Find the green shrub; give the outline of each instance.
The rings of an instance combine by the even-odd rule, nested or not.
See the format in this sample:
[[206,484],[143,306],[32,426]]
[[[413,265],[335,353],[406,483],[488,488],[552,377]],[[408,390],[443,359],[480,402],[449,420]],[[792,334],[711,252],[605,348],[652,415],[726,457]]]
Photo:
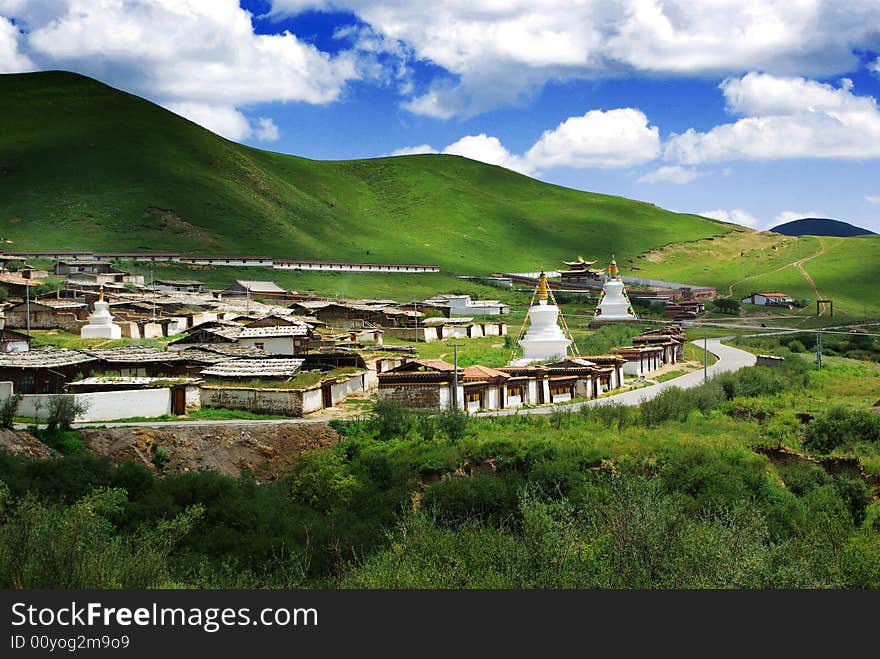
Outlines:
[[421,503],[423,509],[436,515],[438,520],[445,524],[458,525],[477,520],[499,524],[510,521],[514,517],[518,507],[518,493],[523,481],[517,476],[500,477],[492,475],[479,475],[470,477],[451,478],[432,485],[424,492]]
[[838,405],[811,420],[807,426],[803,443],[808,450],[823,454],[830,453],[840,447],[851,447],[859,442],[868,442],[875,443],[880,442],[880,416],[869,411],[853,409]]
[[467,432],[469,422],[469,418],[466,412],[458,408],[448,407],[440,412],[437,418],[437,425],[450,440],[454,442],[463,438]]
[[424,412],[416,415],[415,424],[418,434],[426,441],[433,441],[437,426],[433,415]]
[[293,479],[292,492],[297,499],[319,511],[328,512],[344,507],[352,498],[361,486],[358,480],[352,473],[342,457],[332,450],[319,449],[303,452],[296,474]]
[[411,410],[392,398],[378,398],[373,402],[372,419],[379,439],[385,439],[404,436],[412,428],[413,415]]

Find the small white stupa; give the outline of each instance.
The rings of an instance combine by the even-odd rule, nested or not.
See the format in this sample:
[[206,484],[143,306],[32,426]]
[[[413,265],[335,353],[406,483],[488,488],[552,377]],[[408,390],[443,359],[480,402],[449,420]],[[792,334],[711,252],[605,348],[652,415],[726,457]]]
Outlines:
[[607,278],[603,285],[603,289],[599,303],[596,308],[594,322],[627,321],[633,321],[638,320],[627,294],[615,260],[613,256],[608,268]]
[[558,323],[559,309],[556,305],[548,304],[548,287],[545,274],[542,270],[539,278],[538,297],[538,303],[529,308],[529,328],[525,335],[519,342],[523,349],[523,357],[513,362],[514,365],[524,365],[532,362],[559,359],[564,359],[572,341],[565,336]]
[[99,298],[95,303],[93,312],[89,317],[89,324],[81,327],[81,338],[86,339],[100,338],[113,339],[121,339],[121,328],[112,322],[113,318],[108,309],[109,305],[104,299],[103,287],[99,294]]

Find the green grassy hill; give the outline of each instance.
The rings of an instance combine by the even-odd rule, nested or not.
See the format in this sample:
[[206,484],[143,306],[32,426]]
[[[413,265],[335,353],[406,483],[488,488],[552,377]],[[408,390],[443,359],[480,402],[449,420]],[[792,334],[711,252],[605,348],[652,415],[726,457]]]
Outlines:
[[285,258],[421,262],[438,263],[447,271],[480,274],[494,270],[557,267],[560,260],[580,254],[599,259],[632,256],[664,245],[725,234],[733,227],[703,218],[666,211],[651,204],[549,185],[504,169],[455,156],[426,155],[353,161],[318,161],[263,151],[230,142],[149,102],[79,75],[63,72],[0,75],[0,97],[6,100],[0,142],[0,237],[15,241],[10,250],[77,249],[266,255]]
[[[843,238],[810,236],[792,237],[766,232],[732,232],[723,237],[670,246],[647,253],[623,265],[634,270],[636,274],[705,285],[715,286],[720,294],[743,298],[753,292],[772,290],[784,292],[798,299],[823,297],[834,300],[835,317],[845,321],[880,316],[880,293],[876,283],[880,280],[880,236],[873,235]],[[806,316],[815,315],[815,305],[811,305],[797,313]]]

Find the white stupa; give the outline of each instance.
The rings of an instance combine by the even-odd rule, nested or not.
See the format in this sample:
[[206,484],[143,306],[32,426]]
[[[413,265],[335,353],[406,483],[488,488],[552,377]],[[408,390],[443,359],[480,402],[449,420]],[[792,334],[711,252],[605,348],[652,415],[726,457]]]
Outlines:
[[112,323],[113,317],[108,310],[109,304],[104,300],[103,287],[99,293],[99,297],[94,306],[94,311],[89,317],[89,324],[81,327],[81,338],[86,339],[98,338],[115,339],[121,339],[121,327]]
[[603,289],[599,303],[596,308],[594,322],[623,321],[633,321],[638,320],[627,294],[614,257],[609,265],[607,278],[603,285]]
[[532,362],[566,358],[568,348],[572,341],[565,336],[558,323],[559,309],[556,305],[548,304],[548,288],[545,274],[542,271],[539,278],[538,303],[529,308],[529,328],[525,335],[519,342],[523,349],[523,357],[515,361],[513,365],[524,365]]

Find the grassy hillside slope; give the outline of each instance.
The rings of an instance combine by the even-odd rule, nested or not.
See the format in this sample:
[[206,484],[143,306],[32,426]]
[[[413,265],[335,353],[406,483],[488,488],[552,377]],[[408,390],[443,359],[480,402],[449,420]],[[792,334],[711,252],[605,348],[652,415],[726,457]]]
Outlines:
[[554,186],[496,167],[454,156],[427,155],[354,161],[316,161],[257,150],[227,141],[151,103],[76,74],[61,72],[0,75],[0,95],[4,100],[4,130],[0,131],[0,237],[14,240],[14,249],[95,249],[267,255],[283,258],[432,262],[459,273],[558,266],[561,259],[581,254],[599,259],[636,254],[668,244],[728,233],[732,227],[695,216],[672,213],[646,203]]
[[[650,276],[717,287],[719,294],[743,297],[754,291],[779,290],[799,299],[809,298],[815,300],[818,292],[822,297],[834,299],[836,317],[843,319],[857,319],[880,316],[880,289],[876,286],[880,278],[880,235],[841,238],[808,236],[792,237],[763,232],[733,232],[723,237],[670,246],[647,253],[629,264],[639,274],[647,272]],[[815,305],[800,311],[803,315],[815,314]]]

